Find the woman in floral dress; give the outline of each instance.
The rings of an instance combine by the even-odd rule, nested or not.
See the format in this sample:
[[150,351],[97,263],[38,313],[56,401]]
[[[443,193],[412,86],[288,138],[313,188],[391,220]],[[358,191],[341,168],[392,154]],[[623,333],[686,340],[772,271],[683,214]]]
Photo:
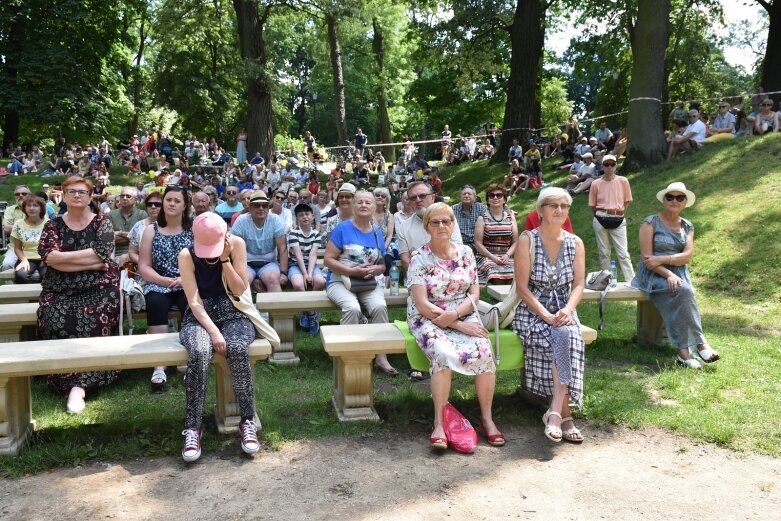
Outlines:
[[[114,241],[113,225],[106,215],[92,213],[89,205],[92,192],[92,182],[78,177],[70,177],[63,184],[63,197],[68,209],[65,215],[48,221],[42,231],[38,252],[48,268],[43,278],[38,310],[38,330],[41,340],[115,335],[119,319],[119,283],[118,268],[113,259]],[[91,372],[49,375],[47,385],[55,392],[68,393],[67,408],[69,413],[78,414],[85,409],[84,398],[87,390],[112,383],[117,377],[120,371]]]
[[545,436],[555,442],[566,441],[579,444],[584,440],[572,417],[569,405],[570,400],[582,408],[585,347],[576,310],[584,289],[585,271],[585,250],[580,238],[562,229],[572,202],[571,196],[562,188],[550,187],[542,190],[537,201],[537,210],[541,218],[541,225],[530,232],[524,232],[518,240],[515,257],[515,282],[522,303],[518,306],[512,327],[524,344],[524,388],[539,396],[552,397],[550,407],[543,417]]
[[411,260],[407,281],[410,292],[408,303],[408,322],[410,330],[430,362],[432,398],[434,405],[434,427],[429,441],[433,448],[447,449],[447,437],[443,427],[443,409],[449,399],[452,371],[467,375],[474,375],[476,391],[481,411],[481,427],[491,445],[504,446],[504,437],[492,420],[492,403],[495,385],[495,365],[487,332],[474,310],[480,296],[474,257],[471,248],[451,242],[455,219],[452,209],[444,203],[435,203],[428,208],[423,218],[424,227],[432,238]]

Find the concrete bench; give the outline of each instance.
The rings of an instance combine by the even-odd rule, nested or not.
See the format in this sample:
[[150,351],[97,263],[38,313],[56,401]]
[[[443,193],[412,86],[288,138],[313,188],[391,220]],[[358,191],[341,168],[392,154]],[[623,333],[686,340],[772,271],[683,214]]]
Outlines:
[[[280,338],[280,348],[271,355],[270,362],[278,364],[289,365],[298,364],[300,360],[296,353],[294,344],[296,323],[295,315],[305,311],[327,311],[340,309],[327,297],[326,291],[293,292],[271,293],[260,293],[256,295],[256,304],[259,311],[268,313],[271,325],[277,332]],[[391,296],[388,289],[385,293],[385,300],[388,307],[398,307],[407,306],[407,288],[400,288],[399,296]]]
[[37,302],[39,298],[41,290],[41,283],[31,283],[29,284],[10,284],[0,285],[0,303],[16,303]]
[[[333,404],[340,421],[356,421],[360,420],[379,421],[379,417],[373,406],[373,361],[376,355],[406,353],[406,340],[402,332],[393,323],[387,324],[363,324],[346,327],[334,325],[320,327],[320,335],[325,350],[333,359],[334,387]],[[596,340],[597,331],[582,325],[582,332],[585,343],[589,344]]]
[[[666,334],[660,314],[644,292],[632,287],[628,283],[624,282],[618,284],[607,293],[606,301],[637,301],[636,324],[636,338],[638,343],[645,346],[661,346],[667,343]],[[507,285],[490,285],[486,288],[489,295],[498,301],[503,301],[507,296],[511,286]],[[599,302],[601,292],[585,289],[580,302]]]
[[[0,454],[16,454],[24,444],[27,437],[34,429],[30,383],[30,376],[115,369],[128,369],[161,366],[186,365],[188,357],[186,350],[179,342],[177,332],[163,334],[69,339],[0,344]],[[213,360],[215,367],[216,404],[215,413],[219,433],[236,432],[241,419],[232,386],[230,374],[226,359],[216,355]],[[250,346],[250,362],[266,359],[271,354],[271,346],[266,339],[256,339]]]

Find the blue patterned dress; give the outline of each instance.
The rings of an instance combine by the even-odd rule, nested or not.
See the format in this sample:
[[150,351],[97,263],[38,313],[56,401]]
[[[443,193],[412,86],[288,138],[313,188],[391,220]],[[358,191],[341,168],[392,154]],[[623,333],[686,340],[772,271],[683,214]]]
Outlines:
[[[583,393],[583,378],[585,363],[585,347],[576,311],[571,315],[575,323],[569,326],[553,327],[535,314],[523,302],[518,306],[512,325],[514,332],[520,336],[524,347],[524,389],[540,396],[553,396],[552,368],[555,362],[561,383],[566,384],[571,398],[578,407],[582,407]],[[530,271],[528,286],[531,292],[548,311],[554,314],[565,306],[570,296],[574,272],[574,263],[577,237],[563,230],[564,239],[555,263],[550,260],[541,240],[538,228],[530,232],[534,240],[534,261]]]
[[[478,375],[486,372],[495,373],[495,365],[489,339],[470,336],[449,328],[443,329],[433,324],[431,320],[421,315],[411,295],[408,299],[408,324],[411,332],[430,362],[430,372],[433,373],[448,368],[465,375]],[[470,247],[453,243],[458,249],[458,256],[456,260],[442,260],[431,252],[429,242],[412,257],[408,274],[408,286],[420,285],[425,288],[429,302],[444,310],[453,310],[467,298],[467,292],[472,285],[478,283],[474,255]],[[480,322],[476,314],[471,314],[464,321]]]

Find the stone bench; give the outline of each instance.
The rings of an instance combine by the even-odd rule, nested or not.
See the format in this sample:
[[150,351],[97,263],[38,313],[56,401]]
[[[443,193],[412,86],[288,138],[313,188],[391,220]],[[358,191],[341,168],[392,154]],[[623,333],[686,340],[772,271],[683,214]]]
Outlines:
[[41,283],[31,283],[29,284],[10,284],[0,285],[0,303],[6,304],[9,303],[16,303],[37,302],[39,298],[41,290]]
[[[645,293],[623,282],[608,291],[605,301],[637,301],[636,324],[636,341],[645,346],[661,346],[667,343],[666,333],[664,329],[662,319],[658,311]],[[507,296],[511,286],[507,285],[490,285],[486,288],[488,294],[498,301],[503,301]],[[585,289],[580,302],[599,302],[601,292]]]
[[[256,305],[259,311],[268,313],[271,326],[276,330],[280,338],[280,348],[271,355],[270,362],[278,364],[289,365],[298,364],[300,360],[296,353],[294,344],[296,324],[295,315],[305,311],[326,311],[339,309],[327,296],[325,291],[317,291],[269,293],[260,293],[256,295]],[[398,296],[391,296],[388,289],[385,293],[385,300],[388,307],[399,307],[406,306],[408,293],[406,288],[400,288]]]
[[[0,344],[0,454],[16,454],[24,444],[27,437],[34,429],[30,381],[30,376],[115,369],[128,369],[164,366],[186,365],[188,357],[186,350],[179,342],[177,333],[114,337],[100,337],[38,341]],[[215,415],[219,433],[236,432],[241,419],[233,390],[229,369],[225,357],[214,356],[216,397]],[[271,346],[266,339],[256,339],[250,346],[250,362],[267,359],[271,352]]]
[[[320,327],[320,336],[325,350],[333,359],[334,387],[333,404],[340,421],[356,421],[360,420],[379,421],[379,417],[373,406],[373,361],[376,355],[406,353],[406,340],[403,333],[392,323],[386,324],[370,324],[352,325],[348,327],[334,325]],[[582,332],[585,343],[589,344],[596,340],[597,331],[582,325]]]

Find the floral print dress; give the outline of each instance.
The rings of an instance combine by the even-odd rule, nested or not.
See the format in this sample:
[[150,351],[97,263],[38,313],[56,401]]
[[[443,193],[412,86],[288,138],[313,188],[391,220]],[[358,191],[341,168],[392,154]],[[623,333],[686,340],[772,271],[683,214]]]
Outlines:
[[[430,372],[436,372],[448,368],[465,375],[477,375],[487,372],[494,373],[496,369],[489,340],[464,334],[449,328],[442,329],[420,313],[415,305],[414,299],[410,296],[408,300],[408,324],[411,332],[430,361]],[[452,310],[467,298],[468,291],[471,286],[478,283],[474,255],[470,248],[461,244],[455,245],[458,249],[457,260],[442,260],[431,252],[430,245],[426,244],[412,257],[407,280],[408,286],[419,285],[425,287],[429,302],[444,310]],[[464,320],[480,322],[476,314],[471,314]]]

